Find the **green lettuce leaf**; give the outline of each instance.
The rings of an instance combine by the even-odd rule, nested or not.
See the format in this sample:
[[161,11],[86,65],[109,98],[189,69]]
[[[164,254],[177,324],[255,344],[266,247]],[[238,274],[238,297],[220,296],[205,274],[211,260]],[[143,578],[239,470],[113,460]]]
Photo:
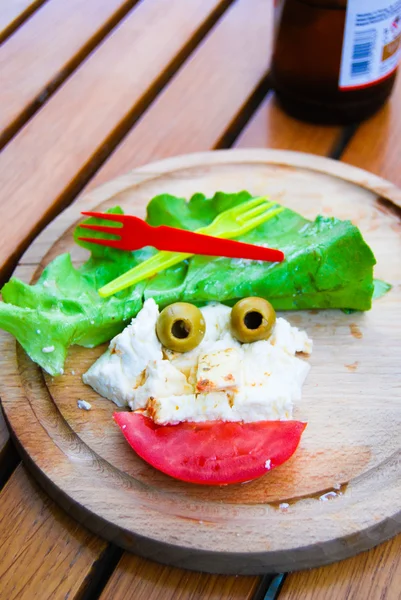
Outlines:
[[[36,284],[28,285],[13,277],[2,289],[4,303],[0,303],[0,327],[15,336],[32,359],[52,375],[62,373],[68,347],[73,344],[92,347],[111,339],[137,314],[146,298],[153,297],[161,308],[175,301],[186,301],[201,305],[209,301],[220,301],[231,305],[239,298],[253,295],[268,298],[277,310],[323,308],[369,310],[372,301],[374,256],[358,229],[348,221],[319,216],[312,222],[286,208],[282,213],[242,237],[241,241],[281,248],[287,257],[282,264],[196,256],[109,298],[100,298],[97,289],[154,254],[155,249],[147,248],[134,252],[121,251],[79,241],[78,236],[87,235],[87,230],[76,228],[74,240],[91,252],[90,258],[77,269],[72,265],[69,254],[60,255],[46,267]],[[207,225],[221,212],[252,197],[246,191],[234,194],[216,193],[212,199],[196,193],[189,201],[165,194],[156,197],[148,204],[147,219],[151,225],[165,224],[191,230]],[[109,212],[123,213],[117,206]],[[97,223],[96,218],[86,222]]]

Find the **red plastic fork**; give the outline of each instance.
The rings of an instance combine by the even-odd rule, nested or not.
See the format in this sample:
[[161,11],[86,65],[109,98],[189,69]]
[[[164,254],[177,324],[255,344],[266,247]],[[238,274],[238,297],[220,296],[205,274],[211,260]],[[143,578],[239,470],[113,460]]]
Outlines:
[[159,250],[214,256],[259,260],[273,262],[281,262],[284,258],[284,253],[278,250],[197,233],[164,225],[156,227],[151,226],[141,219],[131,215],[126,215],[84,211],[83,215],[116,222],[123,226],[111,226],[80,223],[79,227],[119,237],[119,239],[112,239],[80,237],[79,240],[128,251],[137,250],[146,246],[152,246]]

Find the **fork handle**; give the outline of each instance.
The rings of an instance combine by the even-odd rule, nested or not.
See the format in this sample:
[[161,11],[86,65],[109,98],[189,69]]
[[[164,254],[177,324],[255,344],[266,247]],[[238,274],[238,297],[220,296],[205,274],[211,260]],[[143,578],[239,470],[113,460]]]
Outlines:
[[160,250],[164,251],[177,252],[234,258],[238,258],[258,260],[274,262],[281,262],[284,258],[284,254],[279,250],[263,247],[228,239],[219,238],[186,230],[178,230],[174,228],[162,225],[162,226],[150,228],[153,230],[150,237],[149,244]]
[[103,297],[107,297],[120,291],[143,280],[153,276],[159,272],[177,264],[192,256],[192,254],[173,253],[165,251],[161,251],[141,263],[104,286],[98,290],[99,295]]

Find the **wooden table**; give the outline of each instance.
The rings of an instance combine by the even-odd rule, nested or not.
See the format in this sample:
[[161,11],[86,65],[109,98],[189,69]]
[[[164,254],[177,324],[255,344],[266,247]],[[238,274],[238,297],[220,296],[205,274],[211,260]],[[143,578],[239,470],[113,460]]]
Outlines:
[[[329,156],[367,169],[401,185],[401,172],[396,168],[401,158],[401,77],[389,103],[373,118],[356,128],[318,127],[294,121],[280,111],[269,88],[267,73],[272,35],[272,2],[265,0],[83,0],[20,0],[2,3],[0,10],[0,102],[0,200],[3,217],[0,223],[1,284],[5,282],[30,241],[56,215],[85,191],[148,161],[174,155],[217,148],[242,147],[284,148]],[[207,575],[166,567],[127,553],[88,532],[57,507],[35,483],[20,462],[0,414],[0,600],[83,598],[119,599],[273,599],[401,599],[401,536],[352,559],[319,569],[280,576],[246,577]],[[19,262],[19,276],[24,276],[24,261]]]

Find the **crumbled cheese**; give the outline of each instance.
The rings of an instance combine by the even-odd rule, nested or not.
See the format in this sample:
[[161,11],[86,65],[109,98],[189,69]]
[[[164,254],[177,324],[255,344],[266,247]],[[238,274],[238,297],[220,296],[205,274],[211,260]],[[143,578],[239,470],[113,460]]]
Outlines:
[[40,334],[41,332],[40,328],[39,330],[38,328],[36,331],[37,334]]
[[142,384],[142,375],[150,361],[163,359],[161,345],[156,335],[156,324],[159,313],[155,300],[149,299],[145,303],[142,309],[126,328],[111,341],[108,349],[90,368],[82,377],[83,381],[104,397],[114,401],[118,406],[123,407],[134,400],[135,389]]
[[75,375],[75,370],[71,370],[71,374],[74,375]]
[[302,352],[306,354],[311,354],[313,347],[313,341],[307,336],[306,332],[301,331],[297,328],[290,325],[290,323],[283,318],[277,317],[275,325],[271,336],[269,339],[270,344],[281,348],[290,355],[293,355],[297,352]]
[[42,350],[43,353],[52,353],[55,349],[55,348],[52,344],[52,346],[43,347]]
[[272,469],[271,468],[271,459],[267,459],[269,460],[266,460],[265,464],[265,468],[268,470]]
[[289,507],[290,505],[288,503],[284,502],[285,503],[281,503],[279,506],[280,509],[286,511]]
[[90,403],[84,400],[78,400],[77,402],[78,408],[84,410],[88,411],[92,408]]

